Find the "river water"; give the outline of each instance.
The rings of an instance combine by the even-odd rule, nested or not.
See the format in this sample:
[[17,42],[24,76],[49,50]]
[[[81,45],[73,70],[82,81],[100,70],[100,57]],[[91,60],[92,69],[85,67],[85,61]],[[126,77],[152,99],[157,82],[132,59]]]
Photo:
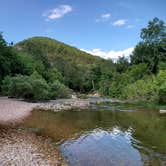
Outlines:
[[18,128],[34,131],[39,134],[49,137],[58,146],[60,151],[64,157],[69,166],[133,166],[150,165],[155,166],[162,165],[166,165],[166,116],[158,113],[159,112],[157,107],[126,104],[120,103],[106,103],[108,104],[92,105],[88,110],[82,111],[64,111],[55,113],[50,111],[33,111],[32,115]]

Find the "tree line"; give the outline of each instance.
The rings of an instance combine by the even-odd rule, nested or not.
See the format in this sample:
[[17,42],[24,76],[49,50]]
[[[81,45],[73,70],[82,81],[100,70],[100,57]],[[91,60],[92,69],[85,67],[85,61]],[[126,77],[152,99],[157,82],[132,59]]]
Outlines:
[[53,99],[63,97],[70,97],[71,92],[75,91],[83,93],[89,93],[94,91],[98,91],[102,94],[114,98],[118,98],[134,100],[153,101],[162,103],[166,103],[166,27],[164,22],[158,18],[154,18],[153,20],[149,21],[147,27],[143,28],[140,33],[141,41],[136,46],[130,57],[130,60],[120,56],[116,63],[115,62],[90,55],[75,48],[49,38],[37,37],[25,40],[15,45],[7,43],[3,38],[2,34],[0,34],[0,91],[2,95],[9,95],[7,96],[36,100],[40,100]]

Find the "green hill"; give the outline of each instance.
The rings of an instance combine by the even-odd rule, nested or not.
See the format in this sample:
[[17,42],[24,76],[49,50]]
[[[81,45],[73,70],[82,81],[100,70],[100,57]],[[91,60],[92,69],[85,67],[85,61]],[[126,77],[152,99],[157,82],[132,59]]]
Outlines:
[[69,87],[77,91],[83,91],[83,92],[91,90],[93,87],[91,78],[92,72],[92,68],[96,68],[97,64],[98,64],[106,66],[112,61],[109,62],[99,57],[88,54],[74,47],[65,44],[56,40],[50,38],[44,37],[34,37],[25,40],[16,44],[15,47],[17,51],[23,54],[27,57],[32,59],[33,62],[36,62],[36,65],[35,70],[39,73],[47,80],[51,69],[56,68],[60,73],[64,79],[64,83]]
[[33,58],[44,58],[42,57],[48,58],[49,63],[50,63],[54,62],[60,58],[63,58],[64,60],[73,61],[78,64],[84,64],[86,65],[95,62],[101,58],[94,56],[93,56],[82,51],[76,48],[63,43],[53,39],[45,37],[33,37],[20,42],[15,45],[16,49],[22,52],[25,52],[33,56],[35,57]]

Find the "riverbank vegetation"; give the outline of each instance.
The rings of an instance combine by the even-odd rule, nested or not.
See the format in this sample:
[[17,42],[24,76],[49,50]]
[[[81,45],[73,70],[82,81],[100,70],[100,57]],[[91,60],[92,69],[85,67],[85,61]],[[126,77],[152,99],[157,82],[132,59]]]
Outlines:
[[134,100],[153,101],[161,103],[166,103],[166,27],[163,21],[155,17],[153,20],[149,21],[148,26],[142,29],[140,34],[141,40],[136,46],[129,59],[120,56],[116,63],[111,60],[107,60],[91,55],[53,39],[42,37],[35,37],[25,40],[14,45],[12,43],[8,44],[3,38],[2,33],[0,37],[0,91],[2,95],[33,100],[46,100],[66,97],[70,97],[71,89],[74,91],[84,93],[89,93],[94,91],[98,91],[102,94],[114,98],[118,98]]

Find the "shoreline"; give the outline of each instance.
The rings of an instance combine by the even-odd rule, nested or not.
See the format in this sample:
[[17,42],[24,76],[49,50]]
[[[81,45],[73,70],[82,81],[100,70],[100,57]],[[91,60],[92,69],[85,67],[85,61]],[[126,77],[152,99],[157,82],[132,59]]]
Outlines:
[[46,110],[44,111],[51,110],[57,112],[66,110],[77,109],[82,110],[87,108],[90,106],[90,102],[87,100],[77,98],[75,99],[64,99],[52,100],[48,102],[39,102],[35,103],[23,101],[18,99],[5,97],[0,97],[0,124],[5,125],[16,124],[20,123],[26,118],[31,115],[31,112],[35,109]]

